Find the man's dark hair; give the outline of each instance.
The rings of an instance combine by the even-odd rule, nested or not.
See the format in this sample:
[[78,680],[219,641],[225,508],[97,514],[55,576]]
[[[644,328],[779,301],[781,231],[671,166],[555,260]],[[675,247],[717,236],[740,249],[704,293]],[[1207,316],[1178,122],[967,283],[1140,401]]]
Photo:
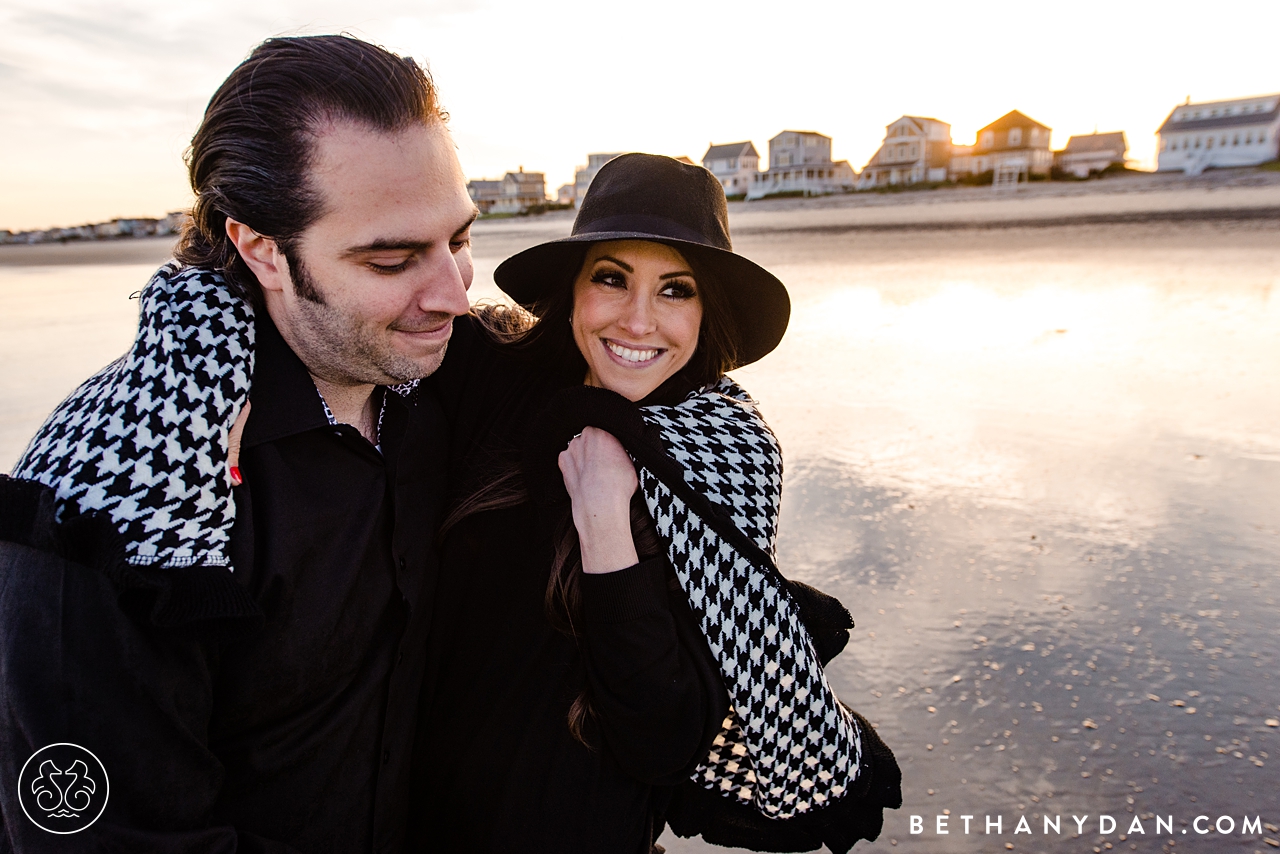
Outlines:
[[275,240],[292,263],[292,242],[323,214],[321,198],[309,179],[316,129],[322,122],[345,121],[391,133],[422,123],[447,121],[429,74],[411,58],[401,56],[347,35],[272,38],[257,46],[224,82],[211,99],[186,156],[195,203],[175,253],[180,262],[222,271],[234,292],[261,305],[261,287],[226,234],[226,220],[230,217]]

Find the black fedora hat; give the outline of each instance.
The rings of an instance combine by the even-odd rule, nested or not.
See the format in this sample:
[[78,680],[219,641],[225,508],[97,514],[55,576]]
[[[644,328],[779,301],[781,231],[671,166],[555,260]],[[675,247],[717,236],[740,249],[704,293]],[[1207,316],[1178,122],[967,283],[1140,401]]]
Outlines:
[[758,265],[732,251],[724,192],[718,180],[707,169],[661,156],[631,152],[611,160],[599,170],[581,204],[570,236],[531,247],[503,261],[494,272],[495,283],[526,309],[536,306],[549,288],[565,285],[546,274],[548,270],[564,270],[568,261],[581,255],[585,244],[618,240],[643,240],[667,243],[709,270],[720,280],[737,333],[735,368],[756,361],[775,349],[788,326],[790,299],[782,282]]

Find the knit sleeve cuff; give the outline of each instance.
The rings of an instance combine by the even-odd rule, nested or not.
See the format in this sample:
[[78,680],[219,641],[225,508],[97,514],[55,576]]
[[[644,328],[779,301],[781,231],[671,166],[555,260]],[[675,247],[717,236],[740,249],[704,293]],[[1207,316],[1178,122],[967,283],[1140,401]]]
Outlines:
[[600,574],[582,574],[580,584],[585,618],[592,622],[623,622],[648,616],[654,613],[668,610],[665,563],[664,557],[655,557],[615,572]]

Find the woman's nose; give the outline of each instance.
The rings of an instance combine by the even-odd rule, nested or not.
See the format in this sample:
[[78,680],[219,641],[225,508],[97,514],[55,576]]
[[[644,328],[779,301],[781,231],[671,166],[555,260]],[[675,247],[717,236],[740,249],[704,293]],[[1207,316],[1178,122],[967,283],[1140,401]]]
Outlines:
[[628,333],[638,337],[651,333],[655,327],[655,314],[650,300],[641,296],[628,299],[620,324]]

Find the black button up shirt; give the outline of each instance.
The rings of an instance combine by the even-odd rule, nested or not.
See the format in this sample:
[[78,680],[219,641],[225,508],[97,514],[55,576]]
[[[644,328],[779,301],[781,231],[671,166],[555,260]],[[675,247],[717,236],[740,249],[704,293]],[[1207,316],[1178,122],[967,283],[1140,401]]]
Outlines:
[[398,848],[407,809],[405,791],[435,573],[432,541],[444,491],[447,439],[442,414],[424,386],[406,397],[383,388],[380,452],[351,425],[331,425],[309,374],[269,321],[259,321],[251,414],[243,436],[240,467],[245,482],[237,491],[238,523],[231,536],[234,562],[267,616],[263,633],[224,650],[210,744],[228,769],[216,812],[230,823],[272,838],[290,840],[302,851],[392,851]]
[[[213,633],[154,625],[98,562],[67,559],[68,549],[41,547],[38,541],[0,543],[0,704],[0,851],[127,850],[137,852],[395,852],[403,849],[409,767],[436,575],[433,540],[444,495],[448,444],[443,416],[426,383],[406,397],[383,389],[380,451],[349,425],[331,425],[308,372],[265,315],[258,321],[251,415],[242,441],[236,522],[231,539],[235,589],[230,597],[215,592],[229,584],[225,569],[175,570],[163,578],[166,614],[212,612],[237,596],[261,613],[256,626]],[[111,778],[110,800],[100,821],[74,837],[54,837],[27,824],[16,807],[9,770],[46,743],[80,743],[99,756]]]

